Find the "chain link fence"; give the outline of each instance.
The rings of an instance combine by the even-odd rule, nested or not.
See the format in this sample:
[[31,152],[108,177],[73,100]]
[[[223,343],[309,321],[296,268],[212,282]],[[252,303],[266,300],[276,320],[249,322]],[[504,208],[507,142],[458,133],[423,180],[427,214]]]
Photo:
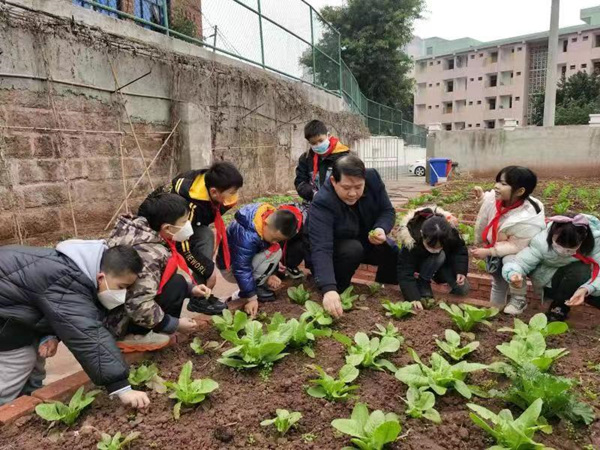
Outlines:
[[[116,0],[74,0],[75,4],[86,6],[109,14],[131,19],[146,27],[205,47],[296,80],[310,84],[344,99],[350,110],[362,116],[372,134],[402,137],[408,145],[426,146],[426,130],[404,119],[400,110],[370,100],[362,92],[356,79],[341,57],[340,34],[305,0],[135,0],[148,3],[150,14],[144,14],[142,18],[135,12],[131,14],[116,9]],[[195,23],[193,14],[188,13],[190,6],[195,14],[200,11],[201,23]]]

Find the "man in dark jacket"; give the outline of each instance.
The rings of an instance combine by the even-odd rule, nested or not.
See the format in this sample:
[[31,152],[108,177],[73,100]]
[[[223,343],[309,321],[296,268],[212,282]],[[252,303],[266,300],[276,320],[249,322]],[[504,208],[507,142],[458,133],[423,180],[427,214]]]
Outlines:
[[10,402],[20,394],[37,362],[38,356],[49,357],[56,352],[57,338],[51,337],[38,347],[41,337],[58,336],[72,353],[95,384],[105,386],[110,394],[118,396],[123,403],[142,408],[149,404],[148,396],[143,392],[132,390],[128,380],[128,368],[114,339],[103,325],[105,312],[124,303],[127,288],[135,282],[143,264],[136,251],[130,247],[119,246],[108,249],[104,241],[91,241],[71,240],[59,244],[56,249],[9,246],[0,248],[0,404]]
[[377,283],[397,284],[396,264],[398,250],[395,243],[387,237],[395,224],[395,211],[389,199],[384,184],[376,170],[372,169],[365,169],[364,163],[355,155],[349,155],[338,160],[334,165],[331,177],[316,195],[310,208],[308,218],[308,228],[310,244],[310,265],[317,284],[324,295],[323,302],[325,309],[336,317],[341,316],[342,311],[339,293],[348,287],[355,272],[362,262],[379,266],[376,276]]

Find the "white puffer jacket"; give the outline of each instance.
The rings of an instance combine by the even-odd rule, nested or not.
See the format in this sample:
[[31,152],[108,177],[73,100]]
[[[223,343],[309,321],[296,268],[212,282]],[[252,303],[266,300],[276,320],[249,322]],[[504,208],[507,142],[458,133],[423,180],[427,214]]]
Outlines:
[[[530,200],[536,203],[539,207],[539,213],[528,199],[518,208],[509,211],[501,217],[499,224],[497,241],[495,245],[492,249],[492,255],[500,257],[516,254],[528,246],[532,238],[546,228],[544,208],[543,204],[537,199],[530,197]],[[495,191],[485,192],[475,226],[475,241],[476,245],[483,245],[482,234],[486,226],[492,221],[496,214],[496,204]],[[492,233],[490,228],[487,239],[490,243],[492,239]]]

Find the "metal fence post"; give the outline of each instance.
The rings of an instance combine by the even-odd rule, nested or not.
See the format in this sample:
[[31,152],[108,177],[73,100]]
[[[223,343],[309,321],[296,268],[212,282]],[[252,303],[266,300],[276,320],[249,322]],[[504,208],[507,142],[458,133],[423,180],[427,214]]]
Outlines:
[[169,11],[167,3],[167,0],[163,0],[163,7],[162,5],[163,13],[163,25],[166,29],[166,34],[168,37],[170,33],[169,28]]
[[214,27],[213,50],[213,53],[216,52],[217,42],[218,31],[218,27],[216,24]]
[[313,83],[316,84],[316,54],[315,50],[314,33],[313,14],[313,10],[312,6],[309,5],[310,18],[311,40],[312,61],[313,65]]
[[261,46],[261,57],[262,67],[265,68],[265,58],[264,45],[263,26],[262,19],[261,0],[257,0],[257,5],[259,21],[260,44]]

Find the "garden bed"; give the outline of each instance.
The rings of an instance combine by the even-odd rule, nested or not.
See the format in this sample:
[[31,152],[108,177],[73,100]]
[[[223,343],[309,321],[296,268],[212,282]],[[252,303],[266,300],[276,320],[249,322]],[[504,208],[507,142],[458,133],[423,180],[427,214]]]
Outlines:
[[[401,438],[388,447],[394,449],[482,449],[493,445],[488,435],[471,421],[466,405],[469,401],[453,391],[437,397],[436,406],[442,417],[440,426],[422,419],[412,419],[405,415],[405,405],[401,399],[406,395],[407,387],[388,372],[363,369],[353,384],[359,384],[355,399],[335,403],[309,396],[306,392],[307,381],[317,377],[307,365],[318,364],[334,375],[344,363],[345,347],[333,338],[318,338],[314,349],[316,356],[313,360],[300,351],[295,351],[275,364],[271,373],[267,375],[256,370],[236,371],[217,362],[222,350],[213,350],[198,356],[185,343],[155,354],[150,358],[158,367],[162,378],[176,380],[185,361],[193,361],[193,378],[211,378],[219,383],[219,388],[196,408],[182,410],[181,418],[175,421],[172,414],[174,402],[165,394],[150,393],[152,404],[147,410],[136,412],[101,394],[70,429],[61,424],[49,429],[48,423],[32,414],[0,429],[0,440],[3,449],[39,449],[94,448],[102,432],[127,434],[135,430],[141,436],[131,444],[131,449],[182,449],[186,448],[211,449],[257,448],[264,449],[338,449],[350,444],[348,437],[337,433],[331,426],[332,420],[349,417],[355,402],[365,402],[370,408],[398,413],[402,427]],[[389,319],[381,305],[381,298],[400,299],[398,291],[390,290],[358,301],[355,308],[333,324],[333,330],[352,336],[359,331],[370,333],[377,323],[384,325],[392,321],[406,339],[399,351],[387,358],[399,368],[413,362],[406,349],[413,348],[428,363],[430,353],[437,350],[435,339],[443,336],[444,330],[454,327],[448,314],[439,308],[420,312],[404,320]],[[549,348],[566,347],[571,353],[554,364],[552,372],[580,380],[581,384],[576,389],[583,400],[599,408],[600,373],[590,366],[600,363],[599,333],[596,327],[596,315],[578,322],[577,328],[564,335],[548,338]],[[551,435],[536,434],[536,440],[556,449],[600,448],[600,422],[596,421],[588,427],[553,421],[554,431]],[[499,327],[512,326],[512,319],[500,314],[493,319],[491,328],[480,325],[474,330],[480,346],[467,360],[489,364],[502,358],[494,346],[510,340],[510,334],[495,332]],[[301,412],[303,416],[297,427],[280,438],[273,429],[261,427],[260,422],[275,416],[275,410],[280,408]],[[288,318],[300,316],[304,308],[290,302],[282,289],[275,303],[261,305],[261,311],[270,315],[279,310]],[[471,374],[469,382],[486,388],[503,386],[507,382],[499,375],[484,371]],[[496,412],[509,406],[499,399],[474,398],[470,400]],[[202,333],[202,340],[223,341],[212,327]],[[359,293],[367,293],[366,287],[357,287]],[[525,314],[526,319],[537,311],[531,310]],[[519,410],[511,407],[518,417]]]

